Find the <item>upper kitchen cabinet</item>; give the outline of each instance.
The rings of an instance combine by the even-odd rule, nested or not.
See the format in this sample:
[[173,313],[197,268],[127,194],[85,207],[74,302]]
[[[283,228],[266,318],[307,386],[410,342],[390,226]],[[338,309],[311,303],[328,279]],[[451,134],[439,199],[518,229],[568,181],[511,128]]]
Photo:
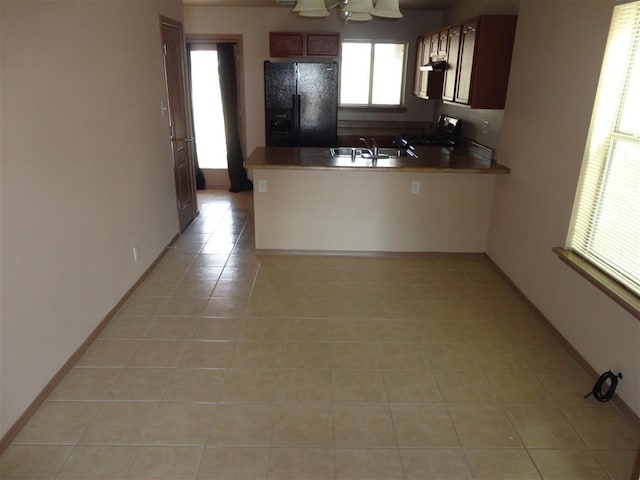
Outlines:
[[303,56],[304,38],[304,33],[273,32],[269,32],[269,39],[270,57],[299,57]]
[[418,39],[416,47],[416,58],[414,84],[414,88],[413,92],[415,96],[425,99],[435,99],[437,100],[442,98],[444,76],[442,71],[426,70],[424,67],[431,62],[431,59],[436,57],[438,49],[439,35],[437,34],[423,36]]
[[460,44],[462,25],[456,25],[458,26],[451,27],[447,30],[446,51],[445,53],[447,65],[444,74],[444,87],[442,96],[443,100],[450,101],[454,101],[455,99],[457,80],[459,54],[460,50]]
[[274,58],[309,57],[335,57],[339,56],[340,37],[339,33],[329,32],[314,33],[300,32],[269,32],[269,41],[270,57]]
[[[446,100],[451,100],[451,93],[454,93],[453,99],[455,103],[481,109],[504,109],[508,83],[517,16],[487,15],[475,18],[463,24],[459,45],[459,55],[457,61],[457,69],[456,84],[452,86],[450,77],[446,92]],[[449,36],[450,42],[454,37]]]
[[[461,25],[452,26],[427,34],[419,39],[416,55],[416,72],[414,94],[420,98],[441,99],[448,103],[457,104],[480,109],[503,109],[505,103],[517,17],[505,15],[484,15],[472,19]],[[426,71],[427,64],[431,66],[432,70]]]

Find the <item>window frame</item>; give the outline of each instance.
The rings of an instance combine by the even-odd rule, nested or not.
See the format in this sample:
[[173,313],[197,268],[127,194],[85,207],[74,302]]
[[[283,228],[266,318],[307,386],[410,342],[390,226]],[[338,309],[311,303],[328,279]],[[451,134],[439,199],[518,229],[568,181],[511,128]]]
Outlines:
[[[374,111],[378,110],[387,112],[391,111],[406,112],[406,90],[408,62],[409,42],[397,40],[355,39],[343,39],[340,46],[341,55],[340,57],[341,73],[343,70],[342,65],[343,61],[342,54],[344,43],[363,43],[371,45],[369,82],[368,103],[364,104],[341,103],[340,98],[342,90],[342,72],[340,78],[338,106],[340,110],[361,110]],[[376,44],[390,44],[403,46],[403,56],[400,99],[400,103],[389,105],[372,103],[375,57],[375,48]]]
[[[634,249],[628,250],[629,243],[607,240],[615,238],[605,227],[599,235],[598,225],[607,218],[600,216],[604,206],[618,204],[605,202],[603,195],[627,191],[624,183],[609,183],[608,175],[615,163],[622,160],[614,154],[619,143],[633,144],[637,148],[640,143],[640,136],[635,132],[625,132],[620,129],[625,110],[633,97],[628,94],[631,81],[640,61],[640,0],[615,6],[609,34],[585,149],[579,183],[574,202],[571,223],[564,248],[557,247],[553,250],[561,259],[635,317],[640,319],[640,292],[638,286],[640,279],[633,261],[630,268],[624,268],[620,260],[635,258]],[[625,20],[631,25],[626,50],[622,53],[625,57],[624,62],[614,63],[613,50],[620,55],[620,50],[616,47],[617,35],[624,33]],[[616,222],[616,226],[622,225],[622,237],[630,237],[633,246],[633,235],[638,224],[631,220],[631,224]],[[612,90],[608,82],[613,75],[622,79],[620,84]],[[593,248],[594,243],[601,234],[607,243],[604,248],[599,247]],[[631,192],[640,192],[640,185],[631,184]],[[618,258],[615,251],[626,252],[624,256]],[[618,8],[633,8],[630,14]],[[635,219],[633,213],[624,218]],[[612,64],[620,69],[612,68]]]

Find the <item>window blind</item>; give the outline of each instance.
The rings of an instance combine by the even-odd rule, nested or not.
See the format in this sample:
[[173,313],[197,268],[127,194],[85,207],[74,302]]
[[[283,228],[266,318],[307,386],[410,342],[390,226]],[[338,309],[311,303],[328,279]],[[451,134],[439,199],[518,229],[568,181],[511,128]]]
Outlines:
[[640,0],[615,7],[598,87],[568,239],[567,246],[636,294],[640,295],[640,51]]

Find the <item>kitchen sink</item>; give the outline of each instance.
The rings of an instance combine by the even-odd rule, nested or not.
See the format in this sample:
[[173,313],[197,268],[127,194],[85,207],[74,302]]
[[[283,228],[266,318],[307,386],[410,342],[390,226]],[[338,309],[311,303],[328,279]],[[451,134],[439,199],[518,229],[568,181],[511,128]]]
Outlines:
[[343,156],[341,157],[333,157],[328,165],[328,166],[339,167],[361,168],[372,167],[387,167],[385,168],[397,167],[397,157],[374,158],[360,157],[353,158]]
[[380,159],[414,156],[416,155],[406,149],[390,148],[378,148],[376,153],[370,149],[358,147],[330,147],[330,155],[335,158],[346,158],[353,159],[357,158],[372,159]]
[[371,153],[370,150],[364,148],[358,147],[330,147],[330,153],[333,158],[337,157],[352,158],[353,156],[357,157],[361,157],[365,153]]

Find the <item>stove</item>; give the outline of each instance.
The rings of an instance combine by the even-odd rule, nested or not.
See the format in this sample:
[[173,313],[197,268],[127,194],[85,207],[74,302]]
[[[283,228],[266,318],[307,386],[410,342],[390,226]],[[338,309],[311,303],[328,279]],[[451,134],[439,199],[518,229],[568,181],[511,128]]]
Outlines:
[[462,120],[445,115],[440,114],[437,122],[434,133],[421,135],[409,134],[402,134],[396,140],[399,146],[403,147],[414,146],[454,146],[459,144],[461,134]]
[[457,144],[453,139],[447,138],[443,136],[437,135],[418,135],[404,134],[399,137],[401,142],[406,146],[410,145],[413,146],[453,146]]

